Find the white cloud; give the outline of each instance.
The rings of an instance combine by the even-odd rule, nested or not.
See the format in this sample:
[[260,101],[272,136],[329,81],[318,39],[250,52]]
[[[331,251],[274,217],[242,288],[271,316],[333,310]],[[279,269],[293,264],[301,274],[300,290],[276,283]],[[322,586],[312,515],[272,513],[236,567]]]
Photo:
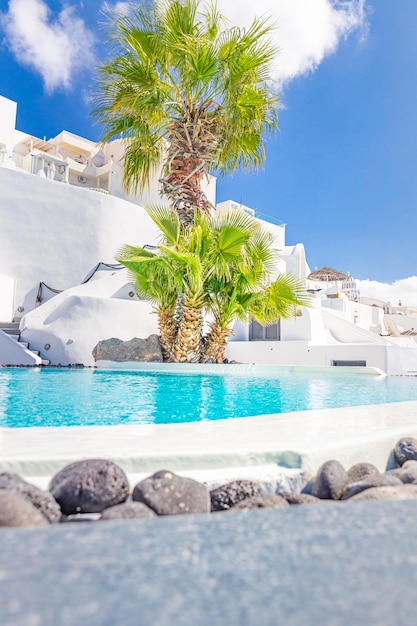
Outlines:
[[277,29],[273,36],[280,50],[274,69],[274,77],[281,86],[296,77],[315,70],[324,58],[335,51],[341,39],[345,38],[354,31],[359,31],[363,36],[366,31],[366,19],[365,0],[258,0],[254,2],[250,0],[219,0],[218,5],[221,12],[229,18],[231,25],[248,26],[256,14],[258,18],[270,16]]
[[127,15],[130,11],[131,7],[132,6],[130,2],[119,1],[113,4],[107,1],[105,1],[101,6],[101,10],[106,13],[118,13],[123,15]]
[[57,16],[53,17],[49,8],[43,0],[10,0],[8,12],[3,15],[3,26],[6,33],[6,43],[20,64],[31,68],[41,75],[47,92],[51,92],[59,88],[69,89],[77,72],[92,65],[94,61],[92,50],[94,38],[81,19],[74,14],[74,8],[65,6]]
[[360,290],[361,296],[373,298],[388,302],[395,306],[401,301],[402,305],[417,308],[417,276],[414,276],[398,280],[391,283],[386,283],[370,280],[356,280],[357,287]]

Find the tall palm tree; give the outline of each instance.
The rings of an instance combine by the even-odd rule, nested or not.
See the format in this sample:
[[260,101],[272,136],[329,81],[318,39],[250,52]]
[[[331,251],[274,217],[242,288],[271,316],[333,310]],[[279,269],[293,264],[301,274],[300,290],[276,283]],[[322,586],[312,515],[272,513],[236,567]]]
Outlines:
[[198,0],[155,0],[145,6],[134,5],[128,15],[114,13],[110,22],[110,33],[114,50],[114,58],[99,68],[99,79],[94,114],[104,129],[104,142],[122,136],[126,141],[124,161],[124,181],[126,188],[134,190],[145,187],[151,175],[163,161],[161,188],[185,224],[193,224],[195,212],[207,213],[211,206],[200,185],[211,170],[223,174],[234,172],[237,167],[248,169],[262,165],[265,158],[265,136],[277,128],[277,96],[270,87],[270,64],[276,51],[269,38],[272,28],[267,19],[255,19],[249,29],[227,28],[225,19],[218,11],[214,3],[207,4]]
[[[161,241],[156,254],[142,248],[125,247],[117,259],[129,268],[141,294],[154,302],[158,311],[164,357],[179,362],[221,362],[224,357],[224,350],[235,319],[248,320],[250,314],[263,323],[270,323],[277,320],[279,316],[287,317],[294,313],[297,306],[307,305],[308,300],[303,294],[303,286],[291,276],[283,275],[272,281],[277,255],[271,244],[270,235],[262,229],[256,220],[242,211],[235,211],[219,217],[197,215],[192,226],[184,227],[175,211],[165,207],[157,207],[146,210],[162,232]],[[209,332],[203,337],[203,322],[206,314],[210,314]],[[176,323],[166,324],[166,311]]]

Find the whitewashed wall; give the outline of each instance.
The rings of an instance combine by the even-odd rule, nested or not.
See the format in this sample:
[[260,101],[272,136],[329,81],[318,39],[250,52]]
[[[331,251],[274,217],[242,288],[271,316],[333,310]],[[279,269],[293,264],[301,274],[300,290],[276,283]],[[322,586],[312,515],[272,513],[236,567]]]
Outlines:
[[0,143],[5,144],[6,150],[11,151],[14,144],[14,137],[16,117],[17,107],[16,103],[0,95]]
[[62,290],[79,284],[98,262],[114,263],[117,250],[125,243],[140,245],[155,243],[157,235],[156,227],[142,208],[118,198],[52,181],[22,172],[0,168],[0,213],[1,217],[0,240],[0,266],[4,274],[16,279],[15,307],[24,307],[24,313],[34,309],[38,287],[41,281],[54,288]]
[[21,321],[21,338],[30,344],[31,348],[40,351],[42,358],[50,360],[52,365],[82,364],[88,366],[94,365],[92,350],[98,342],[105,339],[116,338],[127,341],[134,337],[145,338],[154,333],[158,333],[157,317],[148,303],[129,296],[132,290],[125,271],[121,271],[67,290],[46,302],[41,306],[25,315]]
[[18,342],[2,331],[0,329],[0,366],[14,365],[29,366],[36,366],[41,364],[41,358],[18,344]]
[[397,346],[364,344],[347,344],[315,346],[305,341],[293,341],[289,342],[232,342],[227,345],[226,355],[229,360],[246,363],[317,366],[324,367],[331,366],[333,360],[365,360],[368,367],[375,367],[390,375],[402,375],[409,373],[417,374],[417,350],[402,348]]
[[6,276],[0,274],[0,322],[11,322],[13,318],[14,310],[15,282],[14,278]]

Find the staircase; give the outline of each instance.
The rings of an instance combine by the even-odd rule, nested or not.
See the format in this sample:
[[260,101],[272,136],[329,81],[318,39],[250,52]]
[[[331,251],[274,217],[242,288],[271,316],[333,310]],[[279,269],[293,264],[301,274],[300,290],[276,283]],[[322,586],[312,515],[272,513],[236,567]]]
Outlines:
[[[36,350],[31,350],[27,342],[20,341],[20,327],[19,329],[20,322],[15,320],[12,322],[0,322],[0,330],[1,330],[12,338],[16,340],[23,348],[25,348],[34,354],[40,357],[40,352]],[[43,367],[44,366],[50,365],[50,360],[42,359],[41,363]]]

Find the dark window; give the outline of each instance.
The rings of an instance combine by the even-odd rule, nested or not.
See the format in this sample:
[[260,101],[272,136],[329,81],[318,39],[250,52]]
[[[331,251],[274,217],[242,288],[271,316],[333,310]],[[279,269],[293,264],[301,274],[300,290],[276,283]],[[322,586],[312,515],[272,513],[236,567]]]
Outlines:
[[249,341],[280,341],[280,319],[277,323],[267,326],[262,325],[253,319],[250,324],[249,335]]

